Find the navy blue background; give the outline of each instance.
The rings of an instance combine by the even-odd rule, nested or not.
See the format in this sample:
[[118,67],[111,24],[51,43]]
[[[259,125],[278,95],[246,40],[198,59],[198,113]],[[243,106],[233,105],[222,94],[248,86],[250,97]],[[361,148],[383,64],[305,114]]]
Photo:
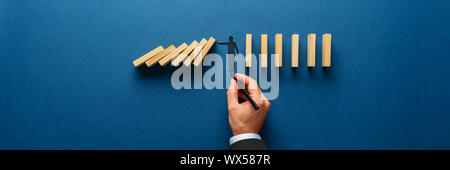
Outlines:
[[[159,45],[177,45],[212,36],[219,41],[226,41],[229,34],[234,36],[242,53],[245,49],[245,33],[253,34],[253,51],[259,54],[260,34],[265,33],[269,35],[269,52],[273,53],[274,33],[284,33],[283,66],[281,70],[279,98],[273,101],[262,134],[271,149],[450,149],[450,71],[448,67],[450,60],[450,0],[330,0],[274,1],[246,0],[206,1],[82,0],[0,0],[0,149],[227,149],[230,135],[225,90],[173,90],[170,81],[171,74],[175,69],[168,66],[162,68],[158,66],[147,69],[136,69],[131,65],[133,60]],[[332,68],[324,72],[321,68],[321,37],[322,33],[332,33]],[[309,71],[306,67],[306,37],[308,33],[317,33],[317,67]],[[290,66],[290,37],[292,33],[300,33],[300,68],[293,71]],[[224,55],[227,47],[215,45],[212,51]]]

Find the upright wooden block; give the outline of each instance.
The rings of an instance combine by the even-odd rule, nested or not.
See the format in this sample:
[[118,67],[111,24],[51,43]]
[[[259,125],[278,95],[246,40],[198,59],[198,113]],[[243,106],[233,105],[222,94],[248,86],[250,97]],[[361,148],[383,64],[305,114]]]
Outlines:
[[163,51],[159,53],[145,62],[148,68],[149,67],[153,65],[159,61],[160,59],[164,57],[175,49],[175,46],[173,45],[171,45],[168,47]]
[[188,45],[185,43],[183,43],[170,53],[166,56],[160,60],[159,59],[159,64],[162,66],[164,66],[169,63],[172,59],[178,55],[186,48],[187,48]]
[[282,34],[276,34],[275,37],[275,52],[276,56],[275,61],[275,66],[277,67],[281,67],[282,65]]
[[203,38],[194,49],[192,53],[188,56],[184,62],[185,67],[186,66],[190,66],[191,64],[201,51],[204,46],[206,45],[207,41],[207,40]]
[[145,63],[148,60],[159,53],[165,49],[161,46],[158,46],[158,47],[152,50],[146,54],[133,61],[133,65],[136,67],[138,67]]
[[212,37],[210,37],[206,44],[199,55],[195,59],[193,63],[197,68],[199,66],[206,55],[212,47],[214,44],[216,40]]
[[268,47],[267,42],[267,34],[262,34],[261,37],[261,60],[260,58],[261,62],[261,67],[266,68],[267,66],[267,58],[268,52],[267,45]]
[[299,49],[299,34],[293,34],[291,40],[292,38],[291,47],[291,66],[297,68],[298,66]]
[[172,61],[172,65],[174,66],[178,66],[193,50],[198,44],[198,43],[195,39],[179,56]]
[[252,34],[246,34],[246,67],[251,67],[252,59]]
[[322,39],[322,67],[330,67],[331,65],[331,34],[323,34]]
[[315,50],[316,44],[316,34],[309,34],[308,37],[308,49],[307,54],[308,52],[307,57],[307,66],[310,67],[315,67],[315,52],[316,48]]

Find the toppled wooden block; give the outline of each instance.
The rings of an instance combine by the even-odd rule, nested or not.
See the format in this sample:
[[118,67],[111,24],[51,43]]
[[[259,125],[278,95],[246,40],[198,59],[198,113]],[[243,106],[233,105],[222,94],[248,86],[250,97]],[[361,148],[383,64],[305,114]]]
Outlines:
[[187,57],[183,64],[186,66],[190,66],[192,62],[198,55],[202,50],[202,49],[205,45],[207,42],[207,40],[203,38],[194,49],[192,53]]
[[299,34],[294,34],[292,35],[291,50],[291,67],[297,68],[298,66],[299,50]]
[[331,65],[331,34],[323,34],[322,39],[322,67],[330,67]]
[[164,50],[156,55],[145,62],[145,65],[146,63],[147,67],[149,67],[153,65],[159,61],[160,59],[164,57],[175,49],[175,46],[173,45],[171,45]]
[[195,39],[182,53],[178,55],[178,57],[173,60],[172,63],[173,66],[178,66],[193,50],[198,44],[198,43]]
[[281,67],[282,65],[282,34],[276,34],[275,37],[275,66],[277,67]]
[[162,66],[164,66],[169,63],[172,59],[181,53],[187,46],[187,44],[185,43],[183,43],[170,53],[166,56],[160,60],[159,59],[159,64]]
[[260,58],[261,62],[261,67],[266,68],[267,66],[267,58],[268,52],[267,45],[268,47],[267,42],[267,34],[261,34],[261,60]]
[[210,37],[206,44],[199,55],[197,56],[199,57],[195,58],[194,63],[193,61],[194,66],[198,67],[199,66],[206,55],[212,47],[214,44],[216,40],[212,37]]
[[246,62],[246,67],[251,67],[252,59],[252,34],[246,34],[246,58],[245,56]]
[[161,46],[158,46],[158,47],[152,50],[146,54],[137,59],[133,61],[134,66],[137,67],[141,66],[143,64],[148,60],[159,53],[165,49]]
[[316,48],[315,50],[316,42],[316,34],[309,34],[308,37],[308,49],[307,53],[308,51],[307,58],[307,66],[310,67],[315,67],[315,52]]

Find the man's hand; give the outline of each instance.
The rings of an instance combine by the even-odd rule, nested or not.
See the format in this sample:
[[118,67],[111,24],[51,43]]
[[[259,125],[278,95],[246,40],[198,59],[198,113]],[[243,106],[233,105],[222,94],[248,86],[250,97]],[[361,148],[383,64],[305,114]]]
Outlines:
[[[242,82],[245,84],[245,88],[248,92],[251,97],[259,107],[259,109],[255,110],[244,94],[239,91],[237,83],[234,79],[231,79],[230,86],[227,92],[227,97],[229,116],[229,122],[234,136],[245,133],[259,133],[262,126],[264,122],[266,115],[270,108],[270,103],[262,93],[256,81],[249,77],[245,75],[241,74],[235,74],[236,79],[240,82]],[[242,103],[239,103],[238,97],[246,101]]]

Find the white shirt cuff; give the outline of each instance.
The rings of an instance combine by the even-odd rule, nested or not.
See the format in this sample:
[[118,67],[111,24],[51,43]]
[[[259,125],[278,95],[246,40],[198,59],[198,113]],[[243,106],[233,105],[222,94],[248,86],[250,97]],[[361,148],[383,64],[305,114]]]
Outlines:
[[255,133],[246,133],[242,134],[236,135],[230,138],[230,145],[232,145],[232,144],[242,140],[249,139],[257,139],[261,140],[261,136],[259,134]]

